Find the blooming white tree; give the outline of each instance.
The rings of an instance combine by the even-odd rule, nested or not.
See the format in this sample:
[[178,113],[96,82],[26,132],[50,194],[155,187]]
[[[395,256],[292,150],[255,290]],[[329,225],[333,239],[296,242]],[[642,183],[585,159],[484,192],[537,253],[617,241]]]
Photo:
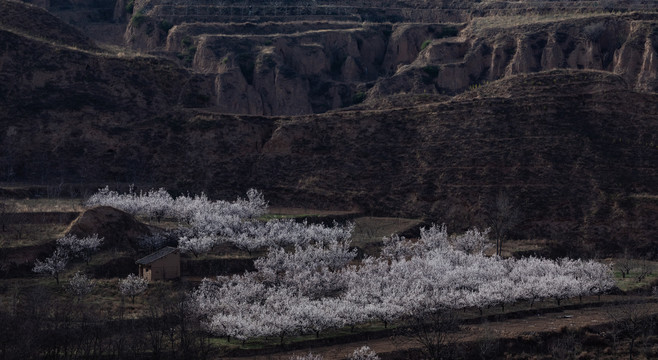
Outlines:
[[134,193],[132,186],[127,194],[121,194],[111,190],[106,186],[90,197],[86,202],[86,206],[111,206],[134,215],[146,216],[160,221],[162,218],[170,216],[190,224],[196,216],[205,214],[230,215],[245,219],[256,218],[265,213],[267,209],[267,204],[262,193],[254,189],[248,190],[246,199],[238,198],[235,202],[219,201],[210,201],[204,193],[195,197],[181,196],[175,199],[163,188],[156,190],[152,189],[146,192]]
[[485,229],[484,231],[480,231],[476,228],[468,229],[466,233],[456,235],[451,238],[451,245],[457,250],[465,252],[469,254],[482,254],[487,249],[493,246],[489,241],[489,235],[490,229]]
[[138,276],[130,274],[126,278],[119,281],[119,290],[122,295],[126,296],[130,296],[134,305],[135,296],[136,296],[144,292],[148,287],[148,280]]
[[184,236],[180,237],[178,243],[178,247],[184,252],[190,252],[196,257],[200,254],[205,253],[211,250],[218,242],[214,237],[207,235],[202,235],[195,237],[190,237]]
[[[463,234],[449,236],[445,225],[422,228],[420,239],[413,241],[394,235],[385,239],[380,257],[365,258],[360,264],[353,263],[357,253],[349,246],[354,224],[328,226],[296,222],[292,219],[264,221],[258,218],[268,209],[262,193],[249,189],[246,200],[239,198],[233,202],[208,200],[205,195],[172,197],[162,189],[138,194],[131,192],[121,195],[106,188],[90,198],[89,204],[112,205],[133,213],[158,218],[170,215],[186,225],[179,230],[179,248],[197,255],[210,251],[220,243],[229,243],[248,252],[267,249],[266,255],[255,261],[256,272],[204,281],[192,294],[193,314],[201,320],[207,330],[216,335],[241,340],[265,336],[277,336],[283,343],[284,337],[296,334],[319,333],[329,328],[348,327],[371,321],[381,321],[385,325],[403,318],[419,318],[443,312],[447,309],[482,308],[497,305],[502,307],[514,301],[553,298],[559,301],[566,298],[601,293],[613,285],[609,267],[602,264],[564,259],[550,260],[531,258],[515,260],[484,256],[484,251],[489,245],[489,230],[472,229]],[[132,297],[145,290],[146,284],[131,286],[127,284],[144,280],[131,275],[125,282],[123,293]],[[140,288],[138,293],[127,289]]]
[[411,241],[395,236],[388,239],[379,258],[365,258],[359,265],[350,265],[355,255],[349,248],[349,240],[330,240],[286,247],[271,247],[267,255],[255,261],[257,272],[214,281],[205,280],[192,296],[200,317],[205,320],[208,329],[217,335],[242,339],[260,336],[278,336],[283,342],[283,337],[298,333],[318,333],[326,329],[354,325],[375,320],[386,324],[407,317],[419,318],[449,309],[480,308],[498,305],[502,307],[516,301],[549,298],[561,299],[605,291],[612,286],[610,268],[602,264],[564,259],[550,260],[531,258],[515,260],[484,256],[481,250],[486,242],[486,233],[474,229],[462,235],[448,237],[445,227],[434,226],[422,231],[419,241]]
[[302,355],[294,355],[289,358],[289,360],[323,360],[324,358],[320,355],[309,352],[308,354]]
[[372,350],[369,346],[365,345],[360,348],[356,349],[350,356],[348,359],[351,360],[379,360],[380,358],[375,351]]
[[78,271],[69,281],[67,289],[68,292],[76,297],[78,301],[83,297],[89,294],[93,290],[94,286],[94,282],[86,275],[82,274]]
[[56,240],[57,245],[72,256],[82,258],[88,264],[92,254],[98,250],[104,239],[98,237],[98,234],[92,234],[94,235],[82,238],[79,238],[75,235],[68,235]]
[[67,265],[69,260],[69,256],[66,250],[61,248],[57,248],[53,254],[48,258],[47,257],[44,261],[36,260],[32,271],[36,273],[44,274],[48,274],[55,278],[57,284],[59,285],[59,274],[65,269]]

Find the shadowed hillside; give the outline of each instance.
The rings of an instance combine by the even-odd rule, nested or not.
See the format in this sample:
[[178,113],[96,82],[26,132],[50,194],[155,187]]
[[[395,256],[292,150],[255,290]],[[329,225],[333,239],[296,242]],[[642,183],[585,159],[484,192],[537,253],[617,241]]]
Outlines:
[[[471,21],[461,24],[417,24],[316,22],[243,24],[181,24],[169,29],[153,56],[106,50],[42,10],[4,0],[0,4],[39,23],[40,36],[22,28],[21,22],[4,22],[0,32],[0,164],[2,181],[37,183],[134,183],[145,186],[164,186],[173,191],[205,191],[214,196],[233,197],[250,187],[261,189],[274,205],[353,209],[369,214],[424,217],[428,220],[447,223],[456,230],[486,224],[491,205],[499,194],[506,194],[524,215],[513,236],[547,237],[561,243],[560,251],[589,250],[594,243],[609,251],[620,251],[629,237],[640,251],[655,249],[658,182],[658,96],[656,92],[656,14],[598,15],[521,24]],[[233,112],[259,114],[307,114],[299,116],[226,115]],[[325,112],[362,101],[361,107]],[[181,60],[166,52],[182,54]]]
[[630,87],[639,91],[655,92],[658,86],[657,34],[658,24],[658,1],[549,1],[545,0],[523,1],[363,1],[321,0],[271,1],[259,0],[241,1],[99,0],[91,3],[66,0],[33,0],[67,22],[79,27],[95,40],[166,58],[192,72],[203,74],[205,83],[197,89],[203,100],[194,105],[224,113],[262,115],[295,115],[317,113],[346,108],[364,102],[367,108],[380,108],[385,104],[406,103],[409,94],[421,94],[434,98],[458,94],[473,87],[512,75],[564,68],[602,70],[622,75]]

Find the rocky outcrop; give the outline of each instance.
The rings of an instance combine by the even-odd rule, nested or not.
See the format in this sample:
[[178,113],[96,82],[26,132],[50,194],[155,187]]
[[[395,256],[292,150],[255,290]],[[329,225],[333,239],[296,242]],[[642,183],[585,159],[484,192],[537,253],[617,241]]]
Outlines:
[[[198,71],[217,74],[218,83],[229,89],[238,89],[249,96],[238,98],[217,88],[215,106],[226,112],[270,115],[316,113],[352,105],[358,92],[368,90],[367,99],[371,104],[387,96],[406,94],[456,94],[485,83],[513,75],[563,68],[602,70],[621,75],[634,90],[656,92],[656,54],[655,15],[631,15],[621,16],[595,16],[529,25],[511,26],[504,28],[464,28],[460,25],[401,24],[349,28],[317,23],[319,30],[272,36],[269,31],[290,31],[295,28],[292,24],[275,26],[271,24],[222,26],[200,25],[177,28],[168,36],[167,49],[183,55],[185,42],[197,50],[191,67]],[[226,35],[203,35],[207,31],[226,31]],[[243,76],[239,76],[236,67],[240,67]]]
[[[376,98],[398,93],[402,91],[448,93],[455,94],[488,81],[492,81],[512,75],[564,68],[602,70],[621,75],[634,90],[652,92],[658,91],[655,80],[658,69],[656,62],[655,30],[658,26],[658,19],[653,15],[628,15],[624,16],[594,16],[582,19],[558,21],[539,25],[529,25],[481,30],[465,29],[460,38],[431,41],[410,66],[401,67],[391,78],[384,78],[370,91],[369,96]],[[417,86],[420,77],[425,80],[425,86]],[[431,67],[432,77],[422,76]]]
[[[196,101],[195,106],[204,105],[226,113],[262,115],[293,115],[325,112],[351,106],[365,100],[367,104],[395,102],[383,98],[420,94],[427,96],[454,95],[487,82],[519,74],[566,68],[602,70],[621,75],[633,90],[654,92],[657,88],[656,40],[657,14],[649,12],[635,14],[632,10],[655,10],[649,2],[566,2],[540,1],[531,4],[500,1],[461,1],[419,2],[414,0],[351,3],[346,1],[307,4],[295,3],[274,5],[264,1],[211,3],[193,0],[184,4],[158,0],[117,1],[100,0],[92,5],[74,1],[69,6],[77,10],[66,10],[51,1],[40,2],[67,20],[81,25],[96,38],[110,43],[115,26],[124,26],[124,44],[138,51],[166,57],[191,71],[208,75],[208,80],[199,92],[209,101]],[[96,13],[109,3],[114,4],[109,21]],[[67,43],[85,44],[84,38],[73,38],[69,30],[63,38]],[[623,15],[600,15],[613,10],[622,11]],[[27,21],[22,28],[35,28],[35,21]],[[84,14],[94,21],[83,21]],[[9,24],[16,16],[8,16]]]
[[[172,40],[168,42],[168,50],[181,51],[179,43],[196,48],[192,68],[215,78],[215,101],[213,105],[222,112],[270,115],[294,114],[305,114],[325,111],[350,105],[358,84],[364,81],[375,79],[379,76],[380,63],[385,51],[386,43],[379,28],[351,29],[347,31],[330,28],[291,34],[246,36],[242,35],[201,35],[194,39],[184,37],[179,41]],[[172,37],[180,37],[175,30]]]

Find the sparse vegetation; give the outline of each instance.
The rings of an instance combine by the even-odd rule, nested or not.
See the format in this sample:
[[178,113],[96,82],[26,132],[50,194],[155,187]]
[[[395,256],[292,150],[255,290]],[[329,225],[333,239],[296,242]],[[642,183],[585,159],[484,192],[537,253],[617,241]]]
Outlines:
[[146,21],[146,17],[142,10],[141,10],[131,16],[131,22],[135,27],[140,28],[145,21]]
[[452,26],[448,26],[444,27],[439,31],[435,33],[435,37],[439,39],[449,37],[453,37],[458,35],[459,31],[456,27]]
[[158,26],[162,32],[163,31],[164,33],[168,33],[169,31],[173,26],[174,25],[170,22],[166,20],[160,20],[162,21],[158,22]]
[[134,0],[128,0],[126,3],[125,7],[125,11],[129,14],[132,14],[134,9]]
[[365,92],[357,92],[353,95],[352,99],[352,103],[355,104],[359,104],[363,102],[366,98],[366,96],[367,96]]

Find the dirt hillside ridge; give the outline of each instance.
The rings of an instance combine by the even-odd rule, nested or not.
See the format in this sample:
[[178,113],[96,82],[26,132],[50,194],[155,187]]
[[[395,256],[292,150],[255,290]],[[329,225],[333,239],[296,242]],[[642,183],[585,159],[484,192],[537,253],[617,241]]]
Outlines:
[[104,249],[116,248],[125,249],[136,249],[136,246],[141,237],[152,234],[149,227],[138,221],[131,215],[120,210],[106,206],[100,206],[85,211],[76,218],[70,225],[66,232],[68,234],[75,235],[81,238],[98,234],[98,236],[104,238],[102,245]]
[[47,11],[40,7],[13,0],[2,0],[0,3],[0,29],[13,31],[31,36],[55,43],[62,44],[82,49],[91,50],[99,50],[93,40],[79,32],[79,30],[67,24]]
[[[67,178],[156,185],[175,191],[205,192],[221,198],[233,198],[251,187],[262,189],[267,199],[274,205],[345,209],[355,209],[365,214],[422,217],[446,223],[456,231],[475,224],[485,225],[488,206],[501,191],[509,195],[525,215],[517,236],[532,237],[549,235],[558,240],[569,239],[575,247],[593,241],[610,250],[618,250],[619,242],[632,230],[636,244],[647,250],[656,245],[657,225],[648,216],[658,204],[631,197],[635,194],[657,194],[658,159],[657,134],[658,95],[629,92],[622,77],[594,71],[557,70],[552,72],[523,75],[495,82],[447,102],[389,110],[332,112],[327,114],[279,118],[221,115],[192,109],[147,115],[124,124],[109,116],[89,118],[84,111],[51,111],[51,124],[42,124],[37,114],[14,128],[29,144],[15,146],[12,158],[3,158],[3,164],[14,166],[15,180],[60,173]],[[66,123],[66,132],[54,130]]]

